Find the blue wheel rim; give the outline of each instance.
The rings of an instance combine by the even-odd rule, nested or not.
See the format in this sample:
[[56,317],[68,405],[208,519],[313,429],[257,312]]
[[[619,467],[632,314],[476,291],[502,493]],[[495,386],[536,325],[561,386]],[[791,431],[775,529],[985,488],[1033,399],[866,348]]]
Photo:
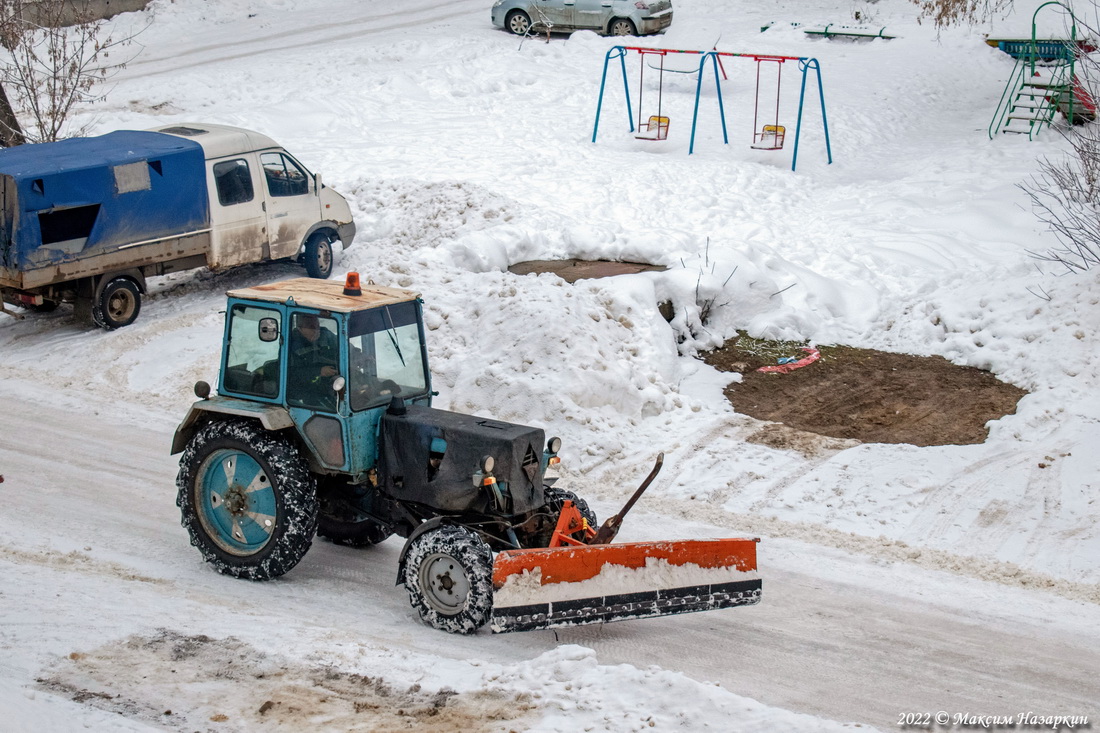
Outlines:
[[265,469],[250,455],[239,450],[223,449],[214,452],[204,460],[198,471],[196,502],[200,521],[207,534],[221,550],[233,555],[250,556],[260,552],[270,541],[276,529],[277,511],[276,492]]

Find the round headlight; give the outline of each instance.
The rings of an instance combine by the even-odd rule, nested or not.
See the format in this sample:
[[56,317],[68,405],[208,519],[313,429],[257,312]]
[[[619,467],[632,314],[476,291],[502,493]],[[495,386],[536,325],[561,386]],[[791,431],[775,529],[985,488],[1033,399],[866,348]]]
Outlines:
[[492,456],[488,456],[488,455],[482,458],[481,464],[481,468],[482,472],[486,474],[491,473],[495,465],[495,460]]
[[559,452],[561,447],[561,439],[555,436],[548,441],[547,448],[550,453],[555,454]]

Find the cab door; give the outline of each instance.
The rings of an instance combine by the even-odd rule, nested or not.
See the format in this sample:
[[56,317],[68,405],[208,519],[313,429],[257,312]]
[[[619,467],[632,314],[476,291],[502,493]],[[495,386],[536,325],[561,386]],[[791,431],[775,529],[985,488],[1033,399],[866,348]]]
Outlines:
[[295,256],[304,240],[307,230],[320,220],[320,205],[313,176],[299,163],[284,151],[267,151],[259,154],[264,181],[264,194],[266,201],[266,220],[271,242],[271,257],[275,259]]
[[244,153],[207,161],[208,170],[207,183],[210,202],[211,244],[207,265],[214,269],[249,263],[271,258],[268,248],[267,219],[264,209],[264,194],[259,185],[259,162],[254,153]]
[[346,332],[341,329],[341,323],[329,314],[291,308],[288,319],[289,325],[284,335],[286,372],[283,397],[290,416],[318,462],[329,469],[347,470],[349,463],[349,437],[346,424],[346,411],[335,388],[335,379],[347,373],[346,358],[341,344],[346,343]]

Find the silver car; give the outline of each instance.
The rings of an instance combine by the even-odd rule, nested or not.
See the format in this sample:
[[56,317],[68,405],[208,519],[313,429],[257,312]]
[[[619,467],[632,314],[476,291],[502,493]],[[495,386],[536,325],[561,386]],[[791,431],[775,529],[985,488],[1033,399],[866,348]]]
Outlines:
[[671,0],[495,0],[491,12],[493,26],[507,29],[520,36],[533,31],[554,31],[593,30],[599,33],[616,36],[653,34],[661,31],[671,24],[673,13]]

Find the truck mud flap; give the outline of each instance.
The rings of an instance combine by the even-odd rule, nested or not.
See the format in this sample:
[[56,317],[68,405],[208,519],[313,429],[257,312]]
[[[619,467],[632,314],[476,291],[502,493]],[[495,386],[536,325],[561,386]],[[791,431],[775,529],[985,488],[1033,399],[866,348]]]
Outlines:
[[505,551],[497,554],[494,564],[494,597],[490,629],[495,633],[552,628],[720,609],[759,603],[762,583],[756,574],[756,540],[737,538],[651,542]]

